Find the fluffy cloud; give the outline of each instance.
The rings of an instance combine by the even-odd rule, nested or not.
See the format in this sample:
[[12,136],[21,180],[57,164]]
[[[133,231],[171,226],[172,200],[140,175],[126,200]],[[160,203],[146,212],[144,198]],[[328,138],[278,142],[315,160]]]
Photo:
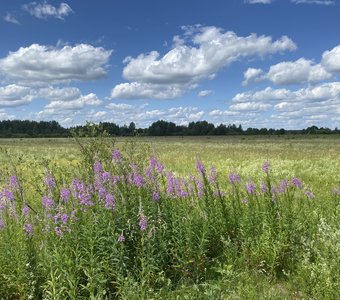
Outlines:
[[163,85],[151,83],[137,82],[133,82],[129,83],[125,83],[119,84],[114,87],[111,92],[111,98],[130,99],[170,99],[178,97],[183,93],[183,86],[177,84],[169,85]]
[[331,0],[291,0],[292,3],[297,4],[309,4],[326,5],[331,5],[335,4],[335,1]]
[[13,84],[5,86],[1,87],[0,88],[0,107],[11,106],[18,106],[28,104],[32,102],[32,101],[37,95],[36,91],[32,90],[31,88]]
[[271,106],[270,104],[267,104],[259,102],[243,102],[245,103],[240,103],[232,104],[229,108],[230,110],[235,111],[254,111],[258,112],[267,110],[272,107]]
[[[257,36],[255,33],[245,37],[241,37],[230,31],[226,32],[219,28],[211,26],[211,27],[192,26],[190,27],[183,27],[184,33],[182,37],[177,37],[177,41],[171,50],[162,56],[156,51],[145,54],[140,54],[136,58],[128,57],[123,61],[126,65],[123,71],[123,77],[131,82],[118,85],[113,89],[112,98],[161,98],[159,99],[177,97],[195,84],[203,79],[211,78],[221,69],[242,58],[257,56],[263,56],[279,52],[296,50],[296,45],[292,40],[284,36],[274,42],[270,36]],[[166,89],[171,90],[169,96],[164,94],[158,95],[157,91]],[[150,91],[144,95],[140,91],[146,87]]]
[[4,19],[4,21],[18,25],[21,23],[12,15],[13,14],[7,13],[6,14],[3,19]]
[[112,51],[86,44],[80,44],[73,47],[69,46],[65,46],[61,49],[37,44],[33,44],[28,47],[20,47],[17,51],[9,53],[7,57],[0,59],[0,74],[8,80],[14,81],[27,84],[51,84],[63,82],[68,82],[73,80],[80,81],[85,81],[98,79],[106,76],[107,72],[106,67]]
[[82,95],[78,98],[66,101],[62,100],[54,100],[49,103],[45,108],[47,109],[60,110],[78,110],[90,105],[91,106],[97,106],[103,103],[102,102],[99,98],[98,100],[97,96],[93,93],[91,93],[87,95]]
[[263,70],[261,69],[252,68],[248,68],[244,73],[244,80],[242,83],[244,86],[248,84],[253,81],[257,81],[262,80]]
[[340,73],[340,45],[338,45],[331,50],[329,51],[325,51],[322,56],[322,59],[321,63],[324,68],[330,72],[333,72]]
[[42,3],[32,2],[31,3],[23,5],[22,8],[30,14],[35,17],[41,19],[46,19],[51,17],[59,19],[63,19],[67,16],[73,12],[73,11],[69,5],[65,3],[60,3],[60,6],[58,7],[51,5],[46,2]]
[[205,97],[213,93],[212,92],[211,90],[203,90],[198,93],[198,97]]

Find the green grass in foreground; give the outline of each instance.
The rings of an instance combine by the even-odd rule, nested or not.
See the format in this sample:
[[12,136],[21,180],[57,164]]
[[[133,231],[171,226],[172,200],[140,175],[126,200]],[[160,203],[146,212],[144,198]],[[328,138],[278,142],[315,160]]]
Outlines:
[[[8,149],[0,154],[1,171],[0,224],[0,299],[251,299],[339,299],[339,263],[340,259],[339,200],[340,141],[337,137],[297,138],[224,137],[220,138],[139,138],[132,142],[120,138],[112,145],[108,139],[80,140],[85,147],[80,151],[73,139],[46,139],[0,140],[0,146]],[[260,168],[267,159],[271,165],[271,171],[263,172]],[[121,149],[123,158],[116,156],[112,160],[111,149]],[[209,166],[214,165],[217,172],[216,179]],[[203,162],[205,171],[200,164],[196,170],[197,159]],[[9,175],[16,175],[10,182]]]

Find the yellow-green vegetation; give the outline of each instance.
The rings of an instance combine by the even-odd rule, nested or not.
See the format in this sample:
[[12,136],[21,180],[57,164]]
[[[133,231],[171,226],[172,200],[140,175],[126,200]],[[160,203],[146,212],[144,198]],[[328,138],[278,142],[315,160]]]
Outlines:
[[0,140],[0,283],[0,299],[339,299],[340,271],[338,265],[340,258],[339,202],[340,198],[340,140],[337,136],[299,137],[234,137],[141,138],[112,140],[107,138],[79,139],[26,139]]

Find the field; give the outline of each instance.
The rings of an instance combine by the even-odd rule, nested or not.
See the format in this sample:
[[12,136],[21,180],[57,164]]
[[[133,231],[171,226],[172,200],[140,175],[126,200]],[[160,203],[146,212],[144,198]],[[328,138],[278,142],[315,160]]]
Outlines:
[[338,265],[340,258],[339,202],[340,198],[340,136],[236,137],[207,137],[121,138],[114,140],[106,138],[82,139],[77,142],[73,139],[0,139],[0,299],[273,299],[339,299],[340,273]]

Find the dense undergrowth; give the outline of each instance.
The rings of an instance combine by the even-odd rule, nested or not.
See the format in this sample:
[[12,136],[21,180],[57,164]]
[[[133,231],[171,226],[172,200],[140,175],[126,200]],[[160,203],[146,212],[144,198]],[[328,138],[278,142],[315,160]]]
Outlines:
[[7,181],[0,193],[0,299],[254,299],[338,299],[340,289],[339,272],[340,250],[339,207],[340,191],[338,186],[319,194],[313,193],[313,187],[296,177],[279,179],[268,162],[264,163],[256,178],[242,178],[236,173],[218,174],[213,166],[206,166],[200,161],[196,161],[197,174],[179,177],[154,157],[149,157],[146,150],[137,149],[133,143],[120,151],[106,139],[96,138],[79,142],[82,155],[81,162],[77,168],[65,170],[47,168],[41,181],[33,182],[19,174],[14,165]]

